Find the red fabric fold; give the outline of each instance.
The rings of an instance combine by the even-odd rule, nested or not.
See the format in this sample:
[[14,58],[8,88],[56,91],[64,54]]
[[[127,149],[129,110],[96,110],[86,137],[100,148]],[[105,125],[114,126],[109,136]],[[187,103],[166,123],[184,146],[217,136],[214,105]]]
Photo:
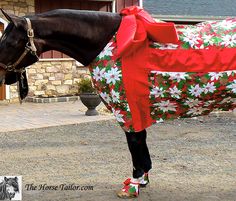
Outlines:
[[[121,15],[124,15],[119,29],[117,33],[117,56],[122,58],[122,72],[124,85],[126,93],[132,116],[133,124],[135,131],[140,131],[147,127],[151,125],[153,121],[150,116],[150,105],[148,97],[149,96],[148,81],[148,74],[147,67],[145,63],[148,57],[148,47],[149,39],[163,43],[178,43],[178,36],[175,27],[174,23],[159,23],[154,20],[149,14],[142,9],[136,6],[126,8],[121,11]],[[138,90],[134,92],[135,89]]]
[[234,70],[236,69],[236,48],[213,48],[209,49],[185,49],[167,50],[149,49],[149,56],[148,65],[149,71],[156,70],[156,71],[169,72],[218,72]]
[[136,50],[146,42],[146,39],[150,39],[157,42],[162,43],[178,43],[178,36],[175,27],[174,23],[156,22],[147,12],[140,8],[136,6],[132,6],[121,10],[121,14],[123,17],[120,27],[117,33],[117,54],[120,56],[127,55],[127,51],[132,52]]

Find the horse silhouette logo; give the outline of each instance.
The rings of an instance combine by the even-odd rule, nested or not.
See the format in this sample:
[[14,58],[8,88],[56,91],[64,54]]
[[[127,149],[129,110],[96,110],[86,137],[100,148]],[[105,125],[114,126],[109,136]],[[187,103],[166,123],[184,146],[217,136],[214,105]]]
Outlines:
[[0,176],[0,200],[22,200],[22,177],[20,176]]

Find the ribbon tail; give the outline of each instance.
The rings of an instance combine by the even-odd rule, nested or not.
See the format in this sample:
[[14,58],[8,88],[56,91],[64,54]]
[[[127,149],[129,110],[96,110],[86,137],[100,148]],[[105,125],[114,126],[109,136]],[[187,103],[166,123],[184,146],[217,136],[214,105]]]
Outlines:
[[174,44],[178,43],[179,40],[176,28],[175,29],[175,24],[170,22],[157,22],[153,19],[151,15],[149,15],[146,11],[142,10],[137,14],[137,18],[141,20],[147,32],[149,38],[153,41],[161,43],[174,43]]

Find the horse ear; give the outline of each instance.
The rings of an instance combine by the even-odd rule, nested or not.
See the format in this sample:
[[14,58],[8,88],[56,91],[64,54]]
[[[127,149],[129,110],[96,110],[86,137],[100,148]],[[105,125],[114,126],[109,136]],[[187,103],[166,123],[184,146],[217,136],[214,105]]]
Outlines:
[[8,21],[11,22],[17,27],[21,24],[21,22],[20,18],[13,14],[9,14],[2,9],[1,10],[2,13]]
[[5,182],[9,181],[8,180],[8,178],[6,177],[4,177]]
[[15,177],[15,181],[18,181],[18,177]]

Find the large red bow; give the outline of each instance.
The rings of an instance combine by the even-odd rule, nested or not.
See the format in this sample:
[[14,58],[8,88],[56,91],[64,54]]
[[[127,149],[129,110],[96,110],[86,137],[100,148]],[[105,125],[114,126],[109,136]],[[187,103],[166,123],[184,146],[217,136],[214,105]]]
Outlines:
[[128,54],[135,50],[139,47],[143,45],[147,38],[160,43],[178,43],[178,36],[175,27],[174,23],[157,22],[145,11],[141,8],[136,6],[125,8],[121,10],[121,14],[123,17],[120,27],[117,34],[117,42],[118,50],[117,52],[119,56],[123,56],[124,54]]

